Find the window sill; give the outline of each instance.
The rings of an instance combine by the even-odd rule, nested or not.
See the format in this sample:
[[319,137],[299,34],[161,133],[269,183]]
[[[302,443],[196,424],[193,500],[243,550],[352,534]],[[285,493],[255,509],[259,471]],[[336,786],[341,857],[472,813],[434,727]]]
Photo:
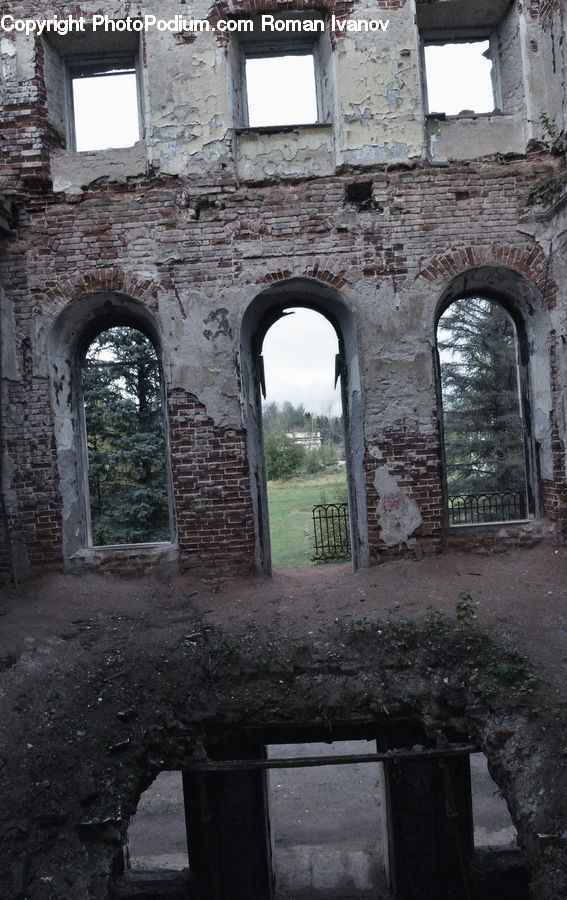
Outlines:
[[467,530],[477,529],[483,533],[497,532],[507,527],[511,527],[515,528],[523,526],[534,526],[534,519],[529,519],[511,520],[504,520],[484,523],[480,522],[471,523],[453,524],[447,527],[447,531],[451,534],[457,534],[466,529]]
[[81,193],[84,187],[103,177],[110,181],[123,182],[129,177],[144,174],[147,168],[147,152],[145,140],[141,140],[129,147],[87,151],[57,150],[52,152],[50,160],[54,192]]
[[443,121],[448,120],[453,120],[477,118],[481,118],[486,119],[492,117],[503,117],[511,114],[508,114],[499,109],[495,109],[491,111],[482,113],[471,111],[465,111],[455,114],[449,114],[442,112],[432,112],[425,115],[425,119],[439,120]]
[[235,134],[239,135],[244,134],[271,134],[299,132],[311,129],[331,129],[331,123],[327,122],[316,122],[312,123],[307,123],[264,126],[243,126],[235,128]]
[[110,545],[85,548],[77,551],[69,560],[70,569],[84,571],[108,571],[118,574],[122,573],[128,575],[145,573],[154,569],[170,568],[176,570],[178,562],[178,545],[173,542],[158,542],[154,543]]

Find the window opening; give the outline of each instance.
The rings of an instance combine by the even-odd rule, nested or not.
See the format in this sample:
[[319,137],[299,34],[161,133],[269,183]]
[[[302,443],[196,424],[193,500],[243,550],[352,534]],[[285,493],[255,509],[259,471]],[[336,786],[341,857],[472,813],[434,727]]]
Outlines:
[[527,514],[526,461],[523,420],[517,357],[518,344],[515,326],[511,317],[499,303],[483,297],[470,297],[454,301],[441,316],[438,326],[438,345],[440,362],[446,480],[449,524],[457,525],[525,519]]
[[88,475],[92,544],[97,545],[127,544],[168,541],[170,537],[168,491],[166,469],[160,368],[155,349],[149,339],[137,329],[120,326],[103,331],[88,345],[82,369],[82,385],[87,437]]
[[74,148],[78,151],[90,151],[131,146],[140,139],[140,122],[136,71],[134,61],[121,62],[102,60],[86,64],[68,63],[72,97],[72,126]]
[[500,792],[498,787],[489,774],[486,757],[481,753],[473,753],[470,757],[472,799],[475,848],[517,848],[516,838],[517,833],[505,801]]
[[[350,559],[350,529],[348,517],[347,477],[341,397],[338,381],[340,370],[338,338],[334,329],[321,313],[303,308],[290,308],[269,330],[263,341],[263,367],[266,402],[263,407],[264,458],[268,485],[268,499],[272,563],[274,567],[309,565],[315,561],[334,561]],[[315,520],[313,511],[320,506]]]
[[255,127],[303,124],[311,124],[318,121],[318,110],[314,52],[288,53],[273,55],[246,55],[245,66],[246,95],[248,111],[248,126]]
[[142,795],[128,829],[126,853],[126,867],[131,870],[140,871],[181,871],[189,868],[182,780],[182,773],[178,771],[163,771]]
[[[270,806],[276,888],[276,898],[311,896],[340,898],[353,897],[376,897],[378,888],[386,889],[382,788],[382,766],[379,762],[347,765],[327,765],[307,768],[272,769],[269,773]],[[269,745],[267,758],[306,757],[369,753],[376,746],[364,741],[338,741],[331,744]]]
[[456,115],[460,113],[486,113],[494,111],[495,103],[493,76],[493,66],[489,39],[469,41],[426,43],[424,48],[427,97],[427,106],[430,113],[443,113],[449,115]]

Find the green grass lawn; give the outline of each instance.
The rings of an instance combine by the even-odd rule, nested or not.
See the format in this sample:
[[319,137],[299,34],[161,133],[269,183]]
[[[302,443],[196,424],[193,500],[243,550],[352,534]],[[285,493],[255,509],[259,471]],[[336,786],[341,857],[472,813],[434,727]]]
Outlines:
[[284,481],[268,481],[268,497],[272,562],[274,568],[289,566],[310,565],[313,548],[313,538],[312,507],[320,503],[342,501],[346,501],[346,468],[338,469],[331,469],[313,476],[304,476]]

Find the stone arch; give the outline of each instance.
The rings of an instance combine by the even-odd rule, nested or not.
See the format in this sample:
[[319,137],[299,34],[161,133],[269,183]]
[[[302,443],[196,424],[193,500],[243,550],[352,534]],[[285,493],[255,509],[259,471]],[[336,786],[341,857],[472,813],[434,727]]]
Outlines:
[[241,326],[239,361],[239,381],[245,427],[248,435],[248,453],[251,479],[256,541],[255,563],[257,571],[269,573],[271,569],[267,499],[262,442],[259,358],[263,340],[268,330],[281,316],[286,308],[302,306],[320,313],[331,323],[337,334],[341,359],[341,386],[346,445],[353,562],[355,568],[366,567],[369,562],[368,534],[363,469],[364,448],[363,425],[363,401],[360,380],[355,316],[336,288],[325,282],[311,278],[297,277],[278,280],[262,290],[250,303],[243,316]]
[[[105,329],[119,325],[130,326],[142,332],[154,345],[160,366],[162,365],[162,343],[161,332],[155,317],[145,304],[129,295],[113,290],[102,290],[82,295],[63,308],[53,324],[48,337],[48,354],[55,439],[62,506],[63,559],[68,566],[80,551],[89,552],[89,517],[84,415],[82,399],[80,371],[82,358],[92,340]],[[167,460],[168,430],[164,421]],[[170,510],[172,510],[171,479],[169,475]],[[162,398],[162,407],[165,417],[166,405]],[[170,516],[173,534],[173,516],[171,512]]]
[[[463,269],[454,275],[438,297],[435,313],[435,330],[443,313],[455,300],[479,295],[498,303],[511,315],[516,327],[518,341],[521,401],[524,416],[529,504],[532,516],[546,513],[543,487],[546,481],[553,481],[553,465],[552,430],[553,414],[549,344],[550,327],[549,314],[549,300],[538,286],[514,268],[502,265],[486,264]],[[539,284],[544,288],[543,273],[539,270]],[[527,256],[523,266],[529,269]],[[439,411],[441,410],[440,395],[438,390]],[[439,362],[437,358],[438,380],[439,386]]]

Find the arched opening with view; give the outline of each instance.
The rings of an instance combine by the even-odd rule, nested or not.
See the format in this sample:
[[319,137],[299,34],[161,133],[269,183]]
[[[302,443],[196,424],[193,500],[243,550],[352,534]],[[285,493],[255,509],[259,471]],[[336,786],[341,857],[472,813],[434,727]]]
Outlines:
[[[335,289],[311,279],[291,279],[265,289],[250,305],[243,318],[240,363],[240,380],[243,397],[257,536],[256,563],[259,571],[270,572],[273,566],[298,563],[272,544],[271,531],[282,530],[285,539],[290,530],[280,516],[286,500],[271,488],[277,474],[289,475],[304,474],[306,483],[300,487],[302,513],[308,522],[307,534],[299,535],[304,561],[352,558],[355,569],[368,563],[368,550],[362,466],[362,416],[355,328],[352,313]],[[315,342],[324,343],[323,357]],[[332,478],[327,461],[336,468]],[[295,526],[305,533],[305,527],[296,521]]]
[[533,512],[533,496],[531,488],[528,391],[526,366],[522,358],[523,333],[502,303],[489,296],[476,295],[454,299],[444,310],[438,321],[437,334],[442,402],[447,519],[449,526],[526,520]]
[[285,310],[280,319],[269,327],[262,345],[263,397],[262,409],[264,458],[267,482],[272,568],[319,563],[348,561],[351,557],[345,446],[340,385],[341,368],[339,343],[335,329],[323,315],[311,309],[300,307]]
[[117,291],[101,291],[83,296],[65,306],[53,324],[48,338],[54,427],[61,495],[63,556],[67,564],[74,566],[93,559],[124,559],[130,545],[155,545],[148,552],[152,558],[174,558],[174,525],[162,367],[162,347],[159,326],[146,306],[128,295]]
[[165,542],[170,540],[170,527],[160,367],[156,351],[150,339],[137,328],[125,324],[104,329],[90,341],[82,360],[82,394],[85,418],[90,524],[90,542],[95,546]]

